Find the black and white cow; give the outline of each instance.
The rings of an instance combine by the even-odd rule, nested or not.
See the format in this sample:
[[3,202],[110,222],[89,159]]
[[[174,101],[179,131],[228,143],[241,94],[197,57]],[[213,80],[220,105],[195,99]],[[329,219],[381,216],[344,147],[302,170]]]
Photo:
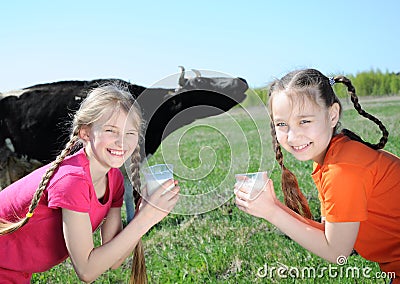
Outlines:
[[6,141],[10,141],[16,154],[45,163],[52,161],[62,149],[68,139],[71,116],[86,96],[89,90],[110,81],[116,81],[120,84],[126,84],[130,92],[137,100],[142,109],[144,118],[146,122],[145,139],[142,157],[153,154],[157,149],[164,138],[177,129],[192,122],[197,119],[215,115],[227,111],[245,99],[248,86],[245,80],[240,78],[213,78],[203,77],[196,71],[196,78],[186,79],[183,67],[178,89],[147,88],[117,79],[103,79],[88,81],[63,81],[45,84],[35,85],[16,92],[0,94],[0,149],[5,149]]

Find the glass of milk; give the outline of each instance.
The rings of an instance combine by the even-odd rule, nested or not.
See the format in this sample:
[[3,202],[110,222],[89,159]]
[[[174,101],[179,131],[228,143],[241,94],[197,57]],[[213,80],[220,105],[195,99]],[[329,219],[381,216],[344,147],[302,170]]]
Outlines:
[[251,201],[257,198],[259,194],[263,189],[266,183],[266,181],[264,181],[263,174],[266,174],[266,172],[257,172],[253,173],[237,174],[235,176],[237,188],[241,188],[243,187],[249,189],[248,197]]
[[[171,179],[173,179],[173,165],[171,164],[156,164],[158,165],[154,165],[147,168],[142,169],[142,172],[146,181],[147,185],[147,191],[149,196],[154,193],[154,191],[158,188],[165,182]],[[164,190],[163,194],[168,191],[172,189],[175,185],[173,184]]]

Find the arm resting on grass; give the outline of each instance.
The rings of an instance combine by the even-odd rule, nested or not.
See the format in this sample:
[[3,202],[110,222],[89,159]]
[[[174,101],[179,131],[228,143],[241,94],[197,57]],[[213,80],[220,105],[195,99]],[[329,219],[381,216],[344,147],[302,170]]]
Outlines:
[[280,202],[276,197],[274,190],[272,181],[269,180],[264,189],[255,199],[249,200],[247,188],[235,188],[237,206],[245,212],[257,217],[263,218],[271,223],[292,239],[311,252],[331,262],[336,263],[338,257],[343,256],[347,257],[352,251],[357,236],[360,222],[352,222],[332,223],[327,221],[320,223],[307,219],[295,213]]
[[270,222],[280,229],[280,230],[306,249],[319,256],[331,262],[336,263],[339,256],[343,256],[348,257],[353,249],[358,232],[360,222],[347,222],[333,223],[326,221],[325,224],[321,224],[324,228],[324,230],[316,226],[311,222],[318,223],[306,219],[298,215],[298,218],[284,209],[278,208],[274,214],[267,219]]

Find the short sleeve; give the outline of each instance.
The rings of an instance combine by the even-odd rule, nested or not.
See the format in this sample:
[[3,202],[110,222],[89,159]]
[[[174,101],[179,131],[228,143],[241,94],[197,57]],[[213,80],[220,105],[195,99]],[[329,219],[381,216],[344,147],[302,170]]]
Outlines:
[[56,208],[63,208],[75,211],[82,212],[89,212],[90,208],[90,189],[89,185],[87,181],[83,176],[71,174],[69,174],[59,178],[58,180],[52,183],[48,190],[48,207],[55,209]]
[[113,189],[113,195],[112,200],[111,207],[122,207],[123,203],[124,191],[124,179],[123,175],[119,169],[113,169],[112,176],[112,183],[111,185]]
[[352,222],[365,221],[367,218],[367,203],[368,197],[367,190],[370,186],[367,185],[371,183],[369,173],[366,169],[352,165],[342,164],[328,165],[328,171],[323,174],[322,185],[322,191],[321,198],[323,203],[322,208],[327,221],[330,222]]
[[318,192],[318,198],[320,202],[321,206],[320,204],[320,211],[321,217],[325,217],[326,215],[325,210],[325,206],[324,208],[325,204],[323,198],[320,192]]

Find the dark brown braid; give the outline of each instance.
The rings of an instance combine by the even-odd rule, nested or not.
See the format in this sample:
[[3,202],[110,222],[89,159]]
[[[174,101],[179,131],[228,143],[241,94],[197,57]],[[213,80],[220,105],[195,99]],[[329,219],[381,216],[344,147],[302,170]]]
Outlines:
[[280,146],[277,140],[276,136],[275,127],[272,121],[271,124],[271,132],[273,143],[274,150],[276,155],[276,159],[281,167],[282,173],[281,182],[282,190],[284,194],[284,201],[287,206],[295,212],[309,219],[312,219],[312,215],[306,198],[300,190],[296,176],[289,170],[285,166],[283,162],[283,154]]
[[[140,239],[137,244],[134,250],[133,254],[132,267],[130,279],[129,284],[144,284],[148,283],[146,267],[145,262],[144,250],[142,240]],[[135,206],[135,215],[139,208],[141,200],[141,189],[140,191],[141,184],[139,170],[139,165],[141,160],[140,149],[140,145],[139,142],[137,146],[131,157],[131,167],[130,165],[132,186]]]
[[353,140],[359,141],[364,144],[373,149],[383,149],[388,140],[389,134],[386,128],[383,124],[379,119],[363,110],[360,104],[359,104],[357,95],[354,87],[349,79],[343,76],[338,76],[334,78],[335,82],[344,84],[347,88],[349,94],[353,103],[354,107],[360,115],[361,115],[377,124],[379,128],[382,132],[382,136],[380,139],[379,143],[375,144],[370,143],[365,141],[359,136],[353,132],[347,129],[343,129],[341,132]]
[[55,171],[59,166],[65,158],[71,151],[79,140],[77,129],[71,137],[69,141],[64,149],[61,153],[52,163],[43,176],[41,181],[36,191],[35,192],[27,213],[25,217],[15,223],[11,223],[1,224],[0,229],[0,235],[4,235],[15,231],[23,226],[28,222],[39,202],[42,195]]

